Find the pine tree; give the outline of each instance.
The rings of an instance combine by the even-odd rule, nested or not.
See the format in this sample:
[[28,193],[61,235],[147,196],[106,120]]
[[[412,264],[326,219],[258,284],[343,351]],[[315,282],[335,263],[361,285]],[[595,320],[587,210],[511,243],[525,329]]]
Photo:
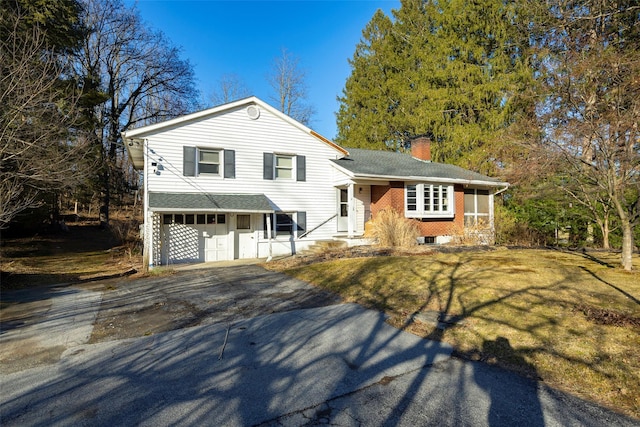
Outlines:
[[393,23],[378,11],[363,33],[363,38],[351,62],[352,72],[345,87],[338,116],[339,141],[347,146],[363,146],[385,149],[400,149],[413,135],[430,135],[433,140],[433,155],[435,160],[457,163],[487,172],[491,165],[482,164],[495,157],[493,144],[499,141],[500,132],[512,124],[520,112],[518,95],[531,85],[532,73],[526,59],[526,37],[521,37],[518,31],[519,17],[516,13],[516,2],[499,0],[453,0],[441,1],[403,0],[399,10],[395,10]]

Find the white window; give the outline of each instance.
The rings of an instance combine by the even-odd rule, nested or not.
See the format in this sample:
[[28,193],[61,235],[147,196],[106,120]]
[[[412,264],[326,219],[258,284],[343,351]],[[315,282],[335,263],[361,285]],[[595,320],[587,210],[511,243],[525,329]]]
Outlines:
[[212,150],[198,149],[198,165],[197,163],[198,170],[197,172],[199,175],[204,174],[211,175],[220,176],[220,150]]
[[293,157],[289,155],[275,155],[275,179],[293,179]]
[[488,190],[470,189],[465,189],[464,194],[464,220],[465,226],[483,225],[488,226],[490,219],[490,195]]
[[407,184],[405,188],[405,216],[411,218],[452,218],[454,215],[454,193],[452,185],[438,184],[417,183],[415,184]]

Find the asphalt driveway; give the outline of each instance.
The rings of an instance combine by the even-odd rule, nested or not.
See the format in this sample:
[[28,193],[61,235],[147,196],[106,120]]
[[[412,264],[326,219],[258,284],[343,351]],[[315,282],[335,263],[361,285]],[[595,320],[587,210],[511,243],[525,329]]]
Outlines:
[[451,358],[451,347],[401,332],[386,324],[383,314],[352,304],[341,304],[335,297],[289,277],[254,266],[246,266],[180,272],[176,275],[131,281],[123,280],[79,286],[46,288],[31,292],[4,293],[0,343],[1,391],[0,422],[3,426],[124,425],[391,425],[618,425],[639,426],[639,422],[505,371]]

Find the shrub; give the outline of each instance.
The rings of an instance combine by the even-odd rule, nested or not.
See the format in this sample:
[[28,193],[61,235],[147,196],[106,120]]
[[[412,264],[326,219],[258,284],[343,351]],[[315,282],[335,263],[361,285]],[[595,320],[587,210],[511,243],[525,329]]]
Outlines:
[[409,247],[417,245],[417,238],[420,234],[417,226],[414,221],[405,218],[392,208],[385,208],[380,211],[372,222],[372,226],[370,236],[377,240],[378,245],[386,247]]
[[455,223],[451,231],[452,243],[458,245],[483,245],[492,244],[492,234],[490,226],[485,220],[478,220],[477,224],[473,225],[467,225],[463,227],[459,227]]
[[140,235],[139,222],[136,220],[117,220],[111,219],[109,228],[113,236],[123,248],[128,253],[129,257],[140,248],[141,244]]

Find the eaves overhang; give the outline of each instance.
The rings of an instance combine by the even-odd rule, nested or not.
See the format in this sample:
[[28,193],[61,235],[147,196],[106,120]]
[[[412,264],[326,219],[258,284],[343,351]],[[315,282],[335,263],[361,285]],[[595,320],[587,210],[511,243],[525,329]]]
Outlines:
[[355,173],[335,163],[332,163],[335,168],[339,170],[352,180],[390,181],[421,182],[429,181],[443,183],[459,184],[469,186],[474,186],[494,188],[508,188],[509,184],[501,181],[469,179],[451,178],[431,176],[401,175],[391,175],[369,174]]

